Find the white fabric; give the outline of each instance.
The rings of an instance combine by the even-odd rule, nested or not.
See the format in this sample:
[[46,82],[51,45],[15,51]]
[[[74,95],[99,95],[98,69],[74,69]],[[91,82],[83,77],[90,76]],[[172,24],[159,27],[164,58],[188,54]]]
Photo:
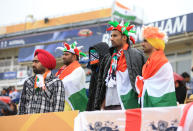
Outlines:
[[188,111],[187,116],[185,120],[185,124],[183,129],[183,127],[178,127],[178,130],[176,131],[193,131],[193,104]]
[[[113,111],[101,111],[83,112],[79,113],[79,115],[75,118],[74,125],[74,131],[97,131],[101,130],[102,126],[105,131],[104,127],[110,127],[110,129],[114,130],[125,131],[126,124],[129,124],[130,121],[126,121],[126,117],[131,119],[132,121],[133,119],[129,116],[135,115],[136,117],[136,112],[132,112],[135,114],[128,114],[128,116],[125,115],[127,115],[125,110],[117,110]],[[141,111],[141,117],[135,118],[135,121],[140,120],[141,122],[141,130],[139,131],[159,131],[158,126],[159,121],[163,121],[168,123],[167,128],[173,127],[177,127],[180,120],[180,115],[182,114],[181,110],[182,106],[174,107],[168,107],[148,108],[142,108]],[[152,124],[156,129],[153,129]],[[115,129],[115,126],[117,126],[117,129]],[[90,129],[91,126],[94,129]],[[134,130],[130,130],[128,131],[132,131]],[[188,130],[191,131],[193,130]]]
[[120,95],[126,95],[132,88],[129,76],[128,69],[127,69],[123,72],[119,71],[118,70],[116,74],[117,84],[118,91]]
[[147,89],[148,94],[149,94],[154,97],[159,97],[163,96],[163,95],[171,92],[175,92],[175,88],[174,81],[173,72],[171,64],[169,62],[165,64],[164,64],[155,75],[146,80],[144,80],[144,86],[148,88]]
[[[121,108],[124,109],[125,109],[121,99],[120,97],[121,95],[125,95],[130,91],[131,91],[132,88],[129,76],[128,70],[127,68],[124,72],[118,71],[116,73],[116,87],[109,87],[112,88],[116,88],[117,90],[117,92],[118,96],[110,96],[113,97],[118,97],[119,101],[119,104],[121,104]],[[109,103],[108,102],[106,106],[108,105],[109,107]],[[112,105],[115,105],[113,102]],[[117,98],[112,98],[115,99]],[[108,101],[107,99],[106,102]],[[108,92],[108,89],[107,90]]]
[[77,92],[86,87],[85,81],[86,75],[85,77],[85,73],[82,67],[79,67],[77,68],[70,74],[63,78],[65,79],[62,80],[65,90],[65,98],[67,101],[69,97],[73,94]]
[[125,95],[129,92],[130,92],[132,88],[129,76],[128,70],[127,68],[124,72],[118,71],[117,70],[116,76],[117,84],[117,88],[119,99],[119,100],[121,104],[122,109],[125,109],[120,97],[121,95]]
[[12,100],[13,100],[20,97],[20,93],[17,91],[15,91],[11,93],[10,92],[9,96],[11,99]]
[[[36,76],[39,80],[40,81],[36,81],[36,83],[37,87],[45,89],[45,84],[43,75],[45,74],[37,74]],[[50,70],[46,77],[47,78],[51,75],[51,71]]]
[[[119,13],[124,15],[127,16],[135,16],[134,12],[130,9],[132,8],[131,6],[129,10],[129,7],[128,9],[122,8],[116,4],[115,3],[114,10],[115,11],[119,12]],[[121,4],[120,1],[119,3]],[[123,4],[122,3],[122,5],[123,5]]]
[[[143,80],[144,82],[143,90],[141,99],[142,105],[143,108],[144,97],[146,90],[149,96],[157,97],[160,97],[168,93],[175,92],[175,87],[174,83],[173,72],[171,64],[169,62],[165,64],[164,64],[155,75],[145,80]],[[143,79],[141,76],[140,79]]]

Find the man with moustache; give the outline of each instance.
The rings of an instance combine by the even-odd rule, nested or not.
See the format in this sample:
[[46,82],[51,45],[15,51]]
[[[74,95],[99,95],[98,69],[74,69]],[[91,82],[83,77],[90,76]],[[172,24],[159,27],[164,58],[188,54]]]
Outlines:
[[38,113],[55,112],[59,112],[64,110],[65,91],[63,85],[62,81],[56,77],[51,73],[51,70],[55,68],[56,64],[56,61],[53,55],[46,51],[42,49],[37,49],[34,54],[33,65],[32,63],[33,69],[33,71],[35,75],[27,79],[24,83],[24,84],[19,104],[19,110],[18,114],[31,114]]
[[141,76],[137,76],[136,81],[136,87],[139,95],[139,99],[141,103],[141,107],[155,107],[172,106],[176,106],[176,100],[175,89],[173,73],[172,67],[165,55],[164,53],[165,45],[166,41],[167,43],[167,35],[157,27],[149,26],[143,28],[142,33],[144,40],[141,44],[143,48],[144,52],[148,57],[147,61],[143,67]]
[[131,41],[134,43],[136,42],[132,36],[132,34],[136,32],[131,29],[135,26],[133,25],[129,25],[129,21],[123,25],[123,23],[120,24],[116,21],[111,21],[108,23],[112,26],[106,30],[108,31],[112,31],[111,36],[112,47],[110,49],[110,54],[105,56],[100,66],[98,79],[97,84],[96,94],[94,102],[94,109],[97,110],[120,110],[136,108],[140,107],[138,103],[138,98],[137,93],[135,87],[135,82],[136,76],[142,74],[142,67],[145,63],[145,59],[143,53],[139,50],[131,47]]
[[86,89],[85,80],[86,76],[84,70],[78,62],[80,55],[85,56],[87,56],[82,52],[80,50],[81,47],[77,47],[77,43],[75,42],[70,45],[69,44],[64,42],[64,47],[57,47],[56,50],[58,53],[59,51],[63,54],[62,57],[64,66],[62,66],[56,74],[63,83],[65,90],[65,111],[70,110],[74,110],[85,111],[87,106],[88,98],[86,94]]

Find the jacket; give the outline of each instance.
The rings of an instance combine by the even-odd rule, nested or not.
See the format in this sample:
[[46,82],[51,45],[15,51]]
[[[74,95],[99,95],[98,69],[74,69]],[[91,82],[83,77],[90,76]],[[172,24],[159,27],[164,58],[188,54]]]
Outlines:
[[[138,49],[129,47],[128,49],[123,51],[125,55],[127,67],[129,75],[129,76],[133,90],[136,92],[136,96],[137,98],[137,94],[135,86],[135,80],[137,76],[142,74],[142,68],[146,61],[146,59],[142,51]],[[97,84],[96,94],[94,102],[94,110],[100,110],[102,104],[105,98],[106,92],[106,84],[105,80],[107,76],[108,71],[110,67],[112,56],[112,52],[113,54],[114,47],[110,48],[110,54],[107,54],[104,58],[100,65],[99,74]]]
[[96,87],[98,78],[99,68],[99,66],[101,62],[106,54],[109,54],[109,47],[106,43],[102,42],[100,43],[99,43],[89,48],[89,53],[90,55],[90,50],[93,49],[95,49],[97,52],[99,56],[99,63],[92,65],[90,65],[92,71],[90,83],[89,88],[89,93],[88,100],[87,109],[85,110],[90,111],[94,110],[94,101],[96,94],[95,95],[96,91]]

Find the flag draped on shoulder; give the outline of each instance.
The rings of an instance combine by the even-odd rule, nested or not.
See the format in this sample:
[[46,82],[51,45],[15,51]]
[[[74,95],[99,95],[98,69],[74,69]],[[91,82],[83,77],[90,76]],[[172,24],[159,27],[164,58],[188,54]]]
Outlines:
[[154,52],[147,61],[145,65],[143,67],[142,74],[142,78],[141,76],[137,76],[136,81],[136,87],[138,92],[139,102],[140,102],[142,107],[155,107],[172,106],[176,106],[175,86],[174,85],[173,71],[171,65],[168,61],[168,60],[164,54],[163,50],[159,50]]
[[[87,104],[88,100],[86,93],[85,82],[85,73],[81,66],[78,62],[79,61],[75,61],[68,66],[64,68],[64,69],[59,76],[59,77],[62,81],[64,85],[65,91],[65,100],[67,103],[65,105],[65,111],[70,109],[66,109],[67,108],[71,107],[72,110],[76,110],[85,111],[86,109]],[[58,75],[58,73],[55,74]]]

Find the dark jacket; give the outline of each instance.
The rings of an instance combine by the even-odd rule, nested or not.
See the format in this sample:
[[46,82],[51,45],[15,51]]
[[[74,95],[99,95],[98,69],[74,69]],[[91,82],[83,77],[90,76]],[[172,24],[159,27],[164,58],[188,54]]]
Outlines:
[[[143,52],[135,48],[128,48],[128,50],[124,50],[124,52],[126,60],[129,76],[131,83],[132,86],[134,91],[136,91],[135,85],[135,81],[137,76],[138,75],[142,76],[142,68],[146,61],[145,57],[144,56]],[[94,109],[96,110],[100,110],[102,104],[105,98],[106,92],[106,84],[105,79],[106,79],[109,68],[110,68],[111,58],[114,48],[112,48],[114,47],[110,48],[110,55],[108,54],[106,55],[101,63],[99,73],[97,86],[96,95],[94,103]],[[136,96],[137,98],[137,94],[136,92]]]
[[179,103],[180,104],[184,104],[184,103],[186,96],[187,91],[186,88],[185,83],[182,81],[176,81],[179,83],[179,87],[175,87],[176,97],[176,98]]
[[90,56],[90,51],[91,49],[95,49],[99,55],[99,62],[98,64],[90,65],[90,67],[92,71],[90,83],[89,88],[89,93],[88,100],[87,109],[85,110],[90,111],[94,110],[94,101],[96,90],[97,80],[98,78],[99,66],[101,62],[105,55],[109,53],[109,47],[106,43],[102,42],[100,43],[99,43],[89,48],[89,58]]

